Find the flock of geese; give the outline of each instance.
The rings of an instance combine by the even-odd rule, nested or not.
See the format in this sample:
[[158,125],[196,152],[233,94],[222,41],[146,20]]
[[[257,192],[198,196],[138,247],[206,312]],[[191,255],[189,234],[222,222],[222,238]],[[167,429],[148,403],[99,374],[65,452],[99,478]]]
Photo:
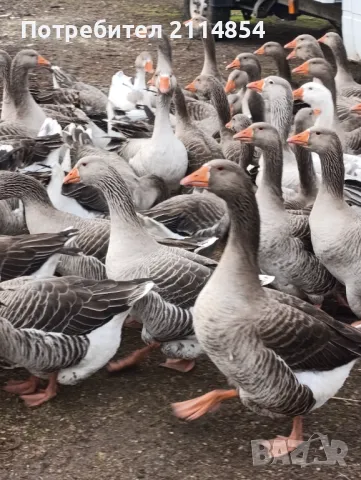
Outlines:
[[[136,58],[134,79],[120,71],[114,75],[108,92],[82,82],[31,50],[22,50],[13,57],[0,50],[0,69],[4,84],[0,128],[0,353],[1,368],[23,368],[31,374],[27,380],[7,382],[4,391],[21,396],[27,406],[38,406],[56,396],[59,384],[74,384],[106,366],[112,373],[136,364],[157,348],[165,355],[163,366],[185,373],[192,369],[198,356],[206,354],[234,388],[214,391],[192,400],[171,405],[177,417],[191,421],[216,408],[224,400],[236,397],[255,412],[271,416],[294,417],[288,447],[292,451],[303,439],[302,416],[323,405],[343,384],[361,353],[361,335],[357,322],[349,326],[329,316],[321,307],[327,297],[349,306],[356,318],[361,319],[361,153],[361,85],[355,82],[349,70],[345,49],[340,35],[330,32],[318,40],[309,35],[301,35],[284,47],[293,51],[288,55],[280,44],[269,41],[253,53],[240,53],[227,67],[230,73],[226,82],[217,64],[215,43],[210,33],[204,40],[204,65],[200,75],[183,90],[178,84],[172,68],[172,47],[166,35],[156,40],[157,64],[154,72],[151,54],[145,51]],[[111,361],[119,348],[123,326],[139,328],[145,346],[124,358]],[[47,68],[53,79],[53,89],[40,89],[28,74],[39,67]],[[293,57],[304,62],[292,72],[312,77],[313,81],[295,85],[288,62]],[[273,58],[278,72],[262,79],[261,58],[266,55]],[[337,74],[325,58],[320,44],[328,45],[334,56]],[[190,20],[196,26],[205,19],[196,16]]]

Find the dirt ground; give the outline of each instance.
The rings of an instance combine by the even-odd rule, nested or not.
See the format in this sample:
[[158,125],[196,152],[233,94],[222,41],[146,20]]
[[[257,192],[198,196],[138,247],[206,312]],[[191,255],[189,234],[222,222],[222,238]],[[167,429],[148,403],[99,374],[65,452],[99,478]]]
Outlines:
[[[226,388],[226,381],[207,359],[201,359],[193,372],[185,375],[173,373],[158,366],[162,359],[156,353],[139,368],[116,375],[110,375],[104,370],[74,387],[62,387],[57,397],[48,404],[32,411],[16,398],[0,391],[0,479],[59,480],[156,480],[258,479],[297,480],[359,479],[361,475],[360,411],[361,375],[357,365],[342,391],[323,408],[308,416],[305,423],[306,438],[317,431],[348,444],[347,467],[312,465],[305,467],[278,464],[265,467],[253,467],[250,440],[271,437],[289,432],[290,422],[259,417],[243,408],[239,402],[233,400],[216,413],[189,424],[177,420],[171,413],[170,402],[186,400],[216,388]],[[73,24],[79,26],[105,18],[108,24],[168,24],[173,20],[182,19],[182,0],[91,1],[49,0],[5,1],[0,2],[0,29],[1,47],[11,54],[24,47],[33,47],[53,63],[60,65],[83,81],[107,87],[114,72],[121,69],[132,75],[135,57],[140,51],[154,48],[139,39],[90,40],[78,38],[68,45],[62,40],[21,39],[21,20],[36,20],[39,24]],[[280,22],[266,26],[266,39],[252,38],[248,40],[220,42],[217,46],[218,63],[226,66],[240,51],[252,51],[266,40],[288,41],[306,28]],[[174,40],[174,66],[177,77],[181,84],[191,81],[200,72],[203,59],[201,41]],[[127,330],[118,357],[142,345],[138,331]],[[274,72],[272,62],[263,59],[264,75]],[[317,453],[321,460],[324,456],[317,443],[308,458],[313,458]],[[8,372],[0,371],[0,385],[13,376]]]

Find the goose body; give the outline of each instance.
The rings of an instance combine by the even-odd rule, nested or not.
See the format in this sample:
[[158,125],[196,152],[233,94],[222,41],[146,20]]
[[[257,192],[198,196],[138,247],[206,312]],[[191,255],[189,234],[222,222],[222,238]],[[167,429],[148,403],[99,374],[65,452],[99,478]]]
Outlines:
[[184,184],[203,183],[227,201],[231,222],[231,231],[224,254],[212,277],[198,297],[194,311],[194,322],[196,334],[202,347],[216,366],[226,377],[235,390],[216,390],[193,400],[172,405],[177,417],[193,420],[214,408],[228,398],[239,397],[243,403],[258,414],[280,417],[294,416],[293,430],[289,438],[288,449],[293,451],[303,439],[301,416],[321,406],[342,386],[356,360],[360,356],[361,334],[354,328],[340,323],[324,313],[298,299],[272,290],[262,289],[257,276],[257,256],[259,233],[259,219],[251,182],[238,166],[226,161],[213,161],[198,171],[183,180]]

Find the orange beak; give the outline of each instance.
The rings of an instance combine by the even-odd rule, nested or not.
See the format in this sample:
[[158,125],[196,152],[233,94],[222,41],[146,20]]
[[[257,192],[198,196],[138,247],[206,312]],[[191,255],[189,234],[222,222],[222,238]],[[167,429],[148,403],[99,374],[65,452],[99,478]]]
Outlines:
[[296,39],[293,40],[285,45],[284,46],[285,49],[295,49],[297,45],[296,44]]
[[232,129],[232,120],[230,121],[229,122],[225,124],[225,127],[228,129]]
[[201,167],[197,170],[184,178],[180,181],[180,184],[184,186],[190,186],[207,188],[209,186],[210,168],[207,164]]
[[360,115],[361,115],[361,103],[358,104],[354,106],[350,109],[351,112],[356,113]]
[[326,35],[323,36],[317,40],[320,44],[321,43],[325,44],[326,42]]
[[159,84],[158,88],[161,93],[165,94],[169,92],[171,87],[170,79],[169,76],[159,76]]
[[264,87],[264,83],[265,83],[263,79],[260,79],[262,80],[252,82],[247,84],[247,88],[254,90],[260,93],[262,92]]
[[155,80],[154,76],[152,77],[148,80],[147,85],[154,86],[155,86]]
[[292,73],[296,73],[306,75],[310,74],[309,73],[309,64],[307,60],[306,62],[305,62],[299,66],[292,70]]
[[230,93],[236,89],[236,85],[234,81],[232,80],[228,80],[225,87],[225,93]]
[[296,100],[303,100],[304,90],[302,87],[299,88],[293,91],[293,99]]
[[184,20],[183,25],[187,25],[191,23],[192,21],[192,19],[190,19],[185,21]]
[[265,50],[264,46],[262,46],[254,52],[254,54],[259,55],[263,55],[265,54]]
[[237,58],[233,60],[230,64],[226,66],[226,70],[233,68],[239,68],[241,67],[241,63],[239,59]]
[[185,90],[192,92],[196,92],[197,91],[194,80],[193,82],[192,82],[186,86],[185,85]]
[[150,73],[154,73],[153,65],[152,61],[147,61],[145,64],[144,68],[145,72]]
[[252,141],[254,134],[253,128],[251,126],[237,133],[233,136],[233,140],[234,139],[240,140],[243,143],[252,143]]
[[295,48],[294,51],[293,49],[291,53],[290,51],[290,54],[285,58],[288,60],[292,60],[290,59],[296,58],[296,53]]
[[321,109],[316,108],[314,109],[313,110],[313,114],[317,116],[321,114],[322,113]]
[[305,130],[305,131],[296,135],[292,136],[289,138],[287,140],[288,143],[293,144],[304,146],[307,146],[309,141],[310,133],[308,130]]
[[67,184],[78,183],[80,182],[80,176],[78,168],[74,167],[63,180],[63,184]]
[[50,62],[40,55],[38,55],[37,60],[37,65],[40,66],[50,66],[51,64]]

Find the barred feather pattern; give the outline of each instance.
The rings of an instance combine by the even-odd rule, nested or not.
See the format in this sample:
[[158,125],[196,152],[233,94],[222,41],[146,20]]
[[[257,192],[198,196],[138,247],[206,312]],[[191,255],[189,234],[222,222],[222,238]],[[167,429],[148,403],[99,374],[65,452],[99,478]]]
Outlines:
[[4,318],[0,318],[0,336],[2,340],[0,344],[0,358],[11,364],[25,368],[34,375],[41,376],[45,373],[51,373],[78,364],[86,355],[89,345],[89,339],[84,335],[80,336],[74,335],[67,335],[55,333],[48,333],[33,329],[16,329],[9,321]]

